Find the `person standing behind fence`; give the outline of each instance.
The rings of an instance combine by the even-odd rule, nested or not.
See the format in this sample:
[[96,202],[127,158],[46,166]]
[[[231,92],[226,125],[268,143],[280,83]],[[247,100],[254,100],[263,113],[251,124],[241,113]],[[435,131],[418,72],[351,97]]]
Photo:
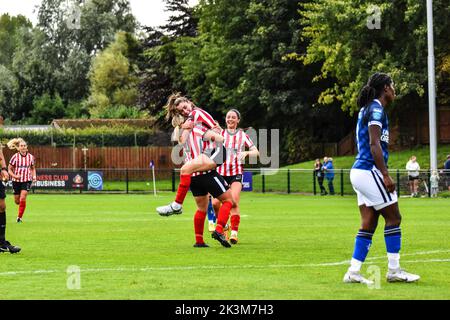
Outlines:
[[439,189],[439,182],[440,178],[438,173],[437,170],[433,170],[432,174],[430,177],[430,183],[431,193],[431,197],[437,197],[437,196]]
[[447,159],[445,163],[444,162],[444,167],[446,175],[446,185],[449,191],[450,191],[450,153],[448,156],[447,154]]
[[27,143],[21,138],[17,138],[9,141],[6,146],[12,150],[17,150],[17,153],[13,155],[9,162],[8,173],[12,177],[15,203],[19,206],[17,221],[18,223],[22,223],[22,219],[26,206],[26,200],[28,192],[31,188],[32,183],[36,181],[35,157],[28,152]]
[[333,159],[330,157],[324,157],[324,163],[323,167],[325,175],[325,179],[326,178],[328,182],[328,186],[330,195],[334,195],[335,194],[333,182],[334,178],[334,171],[333,162],[332,164]]
[[316,159],[315,162],[314,167],[314,171],[315,175],[317,178],[319,186],[321,191],[321,195],[325,195],[328,194],[326,190],[323,185],[324,175],[322,164],[320,161],[320,159]]
[[420,171],[420,166],[417,161],[416,156],[413,155],[407,163],[406,166],[406,170],[408,170],[408,175],[409,187],[411,195],[411,197],[417,197],[418,195],[419,178],[420,174],[419,169]]

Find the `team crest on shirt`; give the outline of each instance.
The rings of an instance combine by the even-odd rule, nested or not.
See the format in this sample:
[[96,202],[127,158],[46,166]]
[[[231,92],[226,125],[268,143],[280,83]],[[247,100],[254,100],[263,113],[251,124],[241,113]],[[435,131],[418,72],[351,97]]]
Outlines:
[[381,136],[380,140],[386,143],[389,143],[389,131],[386,129],[384,129]]

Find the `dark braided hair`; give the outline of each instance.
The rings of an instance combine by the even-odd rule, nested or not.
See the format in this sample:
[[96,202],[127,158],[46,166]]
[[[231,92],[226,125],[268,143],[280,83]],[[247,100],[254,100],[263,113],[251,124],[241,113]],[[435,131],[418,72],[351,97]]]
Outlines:
[[391,77],[384,73],[379,73],[377,72],[370,77],[366,85],[361,90],[357,100],[357,104],[360,109],[368,105],[372,101],[380,97],[386,85],[390,86],[393,82]]

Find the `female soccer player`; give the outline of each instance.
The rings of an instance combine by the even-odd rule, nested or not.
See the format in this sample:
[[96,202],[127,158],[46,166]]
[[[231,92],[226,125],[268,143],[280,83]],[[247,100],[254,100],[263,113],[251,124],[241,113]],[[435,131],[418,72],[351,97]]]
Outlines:
[[3,153],[2,148],[0,148],[0,155],[1,175],[2,181],[0,184],[0,253],[6,252],[10,252],[12,254],[17,253],[22,250],[20,247],[12,245],[9,241],[7,241],[5,237],[6,229],[6,205],[5,201],[6,195],[4,182],[8,181],[9,177],[8,171],[6,167],[6,162]]
[[[223,203],[219,213],[216,227],[211,236],[218,241],[225,247],[231,246],[226,239],[224,232],[224,228],[228,220],[231,210],[235,205],[231,192],[227,184],[214,168],[214,170],[194,172],[190,183],[191,192],[194,196],[197,206],[197,210],[194,216],[194,227],[196,239],[195,247],[209,247],[205,243],[203,239],[204,224],[208,208],[210,194],[218,199]],[[185,157],[184,162],[188,163],[194,159],[198,158],[203,150],[214,149],[212,140],[220,140],[221,136],[217,133],[211,130],[204,132],[200,130],[192,129],[194,130],[185,130],[178,142],[182,144]],[[183,124],[182,129],[189,129],[192,124]]]
[[[231,109],[226,116],[226,121],[227,129],[222,131],[222,135],[224,138],[224,145],[227,152],[227,156],[225,161],[217,170],[220,175],[224,177],[225,181],[230,185],[233,198],[237,206],[231,210],[231,230],[230,241],[233,245],[238,243],[238,230],[240,222],[240,211],[239,209],[240,193],[242,189],[243,171],[243,166],[242,161],[247,157],[255,157],[259,156],[259,151],[247,134],[242,129],[238,129],[238,126],[241,119],[241,115],[239,111],[235,109]],[[220,205],[220,201],[217,199],[213,199],[213,204],[215,211],[218,212]],[[243,151],[246,147],[250,151]]]
[[32,183],[36,181],[35,157],[28,152],[27,143],[21,138],[17,138],[9,141],[7,145],[10,149],[19,151],[10,158],[8,171],[10,176],[12,177],[15,203],[20,206],[19,207],[17,222],[22,222],[22,218],[26,207],[26,200],[29,189],[30,190]]
[[387,282],[414,282],[420,280],[420,276],[408,273],[400,268],[401,231],[400,226],[401,220],[394,183],[387,170],[389,134],[388,120],[385,108],[395,100],[395,91],[393,81],[389,75],[381,73],[375,73],[369,79],[367,85],[362,88],[357,102],[360,109],[356,131],[356,137],[358,152],[356,159],[350,173],[350,179],[353,187],[356,192],[361,216],[361,227],[356,238],[353,256],[348,270],[344,277],[343,281],[347,283],[356,283],[373,284],[373,281],[366,279],[360,274],[360,270],[372,243],[372,238],[378,223],[380,213],[385,220],[385,227],[384,232],[388,261]]
[[[213,130],[220,131],[215,120],[205,111],[195,106],[193,102],[177,93],[170,96],[165,107],[167,111],[166,120],[172,119],[172,123],[173,127],[182,127],[186,132],[181,137],[183,140],[190,136],[190,139],[197,139],[197,143],[192,143],[192,147],[197,149],[194,157],[191,157],[190,160],[183,165],[180,172],[180,182],[175,200],[169,205],[158,207],[156,210],[160,215],[165,216],[182,213],[182,205],[190,186],[191,180],[191,175],[196,172],[205,172],[215,169],[217,165],[223,163],[223,153],[222,146],[214,146],[211,144],[206,148],[203,142],[206,133]],[[219,135],[211,135],[210,137],[220,144],[224,139]],[[196,131],[196,135],[188,135],[190,130]]]

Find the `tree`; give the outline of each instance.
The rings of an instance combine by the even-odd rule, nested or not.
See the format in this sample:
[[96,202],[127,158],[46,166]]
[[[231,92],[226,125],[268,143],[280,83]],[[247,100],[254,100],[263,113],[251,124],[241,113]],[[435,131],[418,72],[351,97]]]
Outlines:
[[166,0],[166,11],[171,12],[168,23],[160,28],[144,27],[146,37],[142,41],[145,52],[139,76],[139,104],[141,108],[147,110],[158,118],[163,120],[163,113],[162,108],[165,104],[168,96],[172,93],[177,91],[186,92],[176,56],[177,47],[182,43],[191,41],[197,34],[198,19],[196,15],[196,9],[190,7],[187,0]]
[[[334,80],[332,84],[322,92],[319,98],[319,103],[328,104],[337,101],[342,104],[342,108],[350,112],[356,111],[356,99],[360,89],[366,82],[370,74],[376,71],[383,71],[391,74],[395,82],[399,98],[398,103],[416,108],[419,104],[423,108],[426,104],[424,97],[427,90],[427,48],[426,1],[396,0],[392,1],[382,0],[374,1],[356,0],[320,0],[304,4],[301,9],[303,31],[301,35],[310,40],[306,54],[296,56],[306,64],[321,63],[321,71],[316,75],[316,80],[330,78]],[[445,54],[449,54],[450,23],[448,19],[450,8],[446,0],[433,0],[437,65],[441,65]],[[380,11],[381,29],[369,29],[367,21],[371,19],[376,10]],[[448,79],[439,81],[439,87],[448,87]]]
[[99,117],[103,114],[108,114],[107,110],[119,106],[134,107],[137,102],[137,79],[134,75],[136,72],[136,66],[131,64],[126,56],[128,51],[127,36],[126,32],[118,32],[114,41],[94,59],[90,75],[91,85],[91,94],[88,101],[91,115],[95,117]]
[[11,17],[9,14],[4,14],[0,16],[0,65],[10,68],[12,63],[14,51],[15,51],[18,45],[19,40],[17,35],[22,28],[30,29],[32,26],[31,22],[25,17],[21,15]]

